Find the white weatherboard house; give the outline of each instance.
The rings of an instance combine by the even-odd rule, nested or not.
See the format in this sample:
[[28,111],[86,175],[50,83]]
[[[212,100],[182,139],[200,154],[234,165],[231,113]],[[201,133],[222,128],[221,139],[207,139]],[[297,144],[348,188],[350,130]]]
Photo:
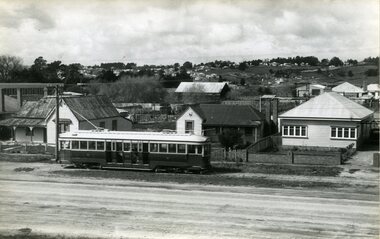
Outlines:
[[380,97],[379,98],[380,89],[380,85],[378,84],[369,84],[367,87],[368,92],[372,95],[373,95],[374,99],[379,99]]
[[[107,97],[103,96],[72,96],[61,98],[59,112],[60,133],[76,130],[88,130],[97,127],[105,128],[111,130],[126,131],[132,129],[132,122],[120,116],[118,112]],[[0,125],[10,127],[13,132],[13,139],[18,142],[37,143],[44,143],[55,144],[56,129],[55,110],[55,97],[45,97],[37,101],[30,101],[25,103],[17,114],[13,117],[0,121]]]
[[333,88],[332,87],[332,91],[338,93],[347,97],[362,97],[362,96],[365,92],[363,89],[347,82],[345,82]]
[[289,146],[305,146],[328,147],[346,147],[353,143],[355,148],[360,146],[364,140],[368,138],[370,133],[373,116],[373,112],[361,105],[335,92],[327,92],[308,101],[284,113],[279,116],[279,124],[282,135],[282,144]]

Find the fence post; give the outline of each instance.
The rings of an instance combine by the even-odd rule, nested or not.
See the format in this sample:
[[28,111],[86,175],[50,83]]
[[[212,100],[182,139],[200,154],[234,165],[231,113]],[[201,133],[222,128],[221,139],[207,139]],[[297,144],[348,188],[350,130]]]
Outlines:
[[237,160],[237,150],[235,148],[234,153],[234,159],[236,163],[238,163]]
[[25,150],[25,153],[27,153],[27,143],[25,143],[25,148],[24,146]]

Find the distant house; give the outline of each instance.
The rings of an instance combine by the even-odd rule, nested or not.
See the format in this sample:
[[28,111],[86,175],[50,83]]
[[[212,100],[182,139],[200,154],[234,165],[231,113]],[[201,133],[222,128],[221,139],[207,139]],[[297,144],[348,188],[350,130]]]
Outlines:
[[353,143],[355,148],[359,146],[368,138],[370,133],[373,116],[373,111],[372,111],[337,93],[333,92],[327,92],[308,101],[284,113],[279,116],[279,124],[282,135],[282,141],[283,145],[294,146],[307,146],[330,147],[345,147]]
[[[187,103],[195,103],[190,101],[197,98],[202,102],[218,102],[225,97],[230,90],[229,85],[225,82],[181,82],[175,91],[175,93]],[[184,98],[188,98],[187,100]]]
[[265,118],[263,114],[262,114],[251,106],[247,105],[231,105],[209,104],[198,104],[200,105],[191,106],[185,110],[177,120],[176,127],[178,133],[192,133],[198,135],[203,135],[211,137],[212,141],[217,142],[218,140],[218,135],[227,129],[236,129],[240,131],[244,142],[254,142],[263,137],[264,133]]
[[372,96],[373,94],[374,99],[379,99],[380,97],[379,98],[380,89],[380,85],[378,84],[371,84],[367,85],[367,90]]
[[363,89],[352,84],[347,82],[345,82],[333,88],[332,87],[332,91],[340,94],[345,96],[349,98],[351,97],[355,98],[360,97],[366,92]]
[[296,93],[297,97],[314,96],[320,95],[321,94],[325,92],[326,86],[318,84],[306,84],[302,86],[296,88]]
[[[59,113],[60,132],[64,132],[73,130],[102,128],[123,131],[132,129],[132,123],[128,120],[122,117],[106,96],[70,96],[61,98]],[[37,101],[30,101],[25,103],[17,114],[13,117],[0,121],[0,125],[10,127],[13,132],[13,140],[20,142],[27,142],[48,143],[55,144],[55,137],[56,133],[55,124],[55,108],[56,103],[54,97],[45,97]]]

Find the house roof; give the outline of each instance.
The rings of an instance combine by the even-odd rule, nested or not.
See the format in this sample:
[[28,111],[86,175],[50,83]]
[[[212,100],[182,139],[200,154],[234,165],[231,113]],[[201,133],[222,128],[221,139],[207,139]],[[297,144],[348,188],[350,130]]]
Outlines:
[[191,108],[204,120],[203,124],[206,126],[249,126],[260,125],[262,120],[264,122],[264,115],[255,109],[251,106],[247,105],[232,105],[210,104],[199,104],[201,105],[191,106]]
[[371,92],[380,91],[380,85],[378,84],[370,84],[368,85],[367,86],[367,90]]
[[120,116],[118,112],[109,99],[105,96],[88,96],[84,97],[78,96],[80,97],[68,97],[63,99],[67,105],[72,111],[75,116],[79,121],[99,119],[106,118],[116,117]]
[[337,86],[332,88],[332,91],[342,93],[364,93],[364,90],[361,88],[351,84],[347,82],[345,82]]
[[225,86],[229,85],[225,82],[181,82],[180,84],[175,91],[177,93],[221,93]]
[[374,112],[361,105],[335,92],[326,92],[316,97],[311,99],[304,103],[284,113],[279,116],[281,118],[306,118],[329,119],[344,119],[357,120],[364,119]]
[[[79,121],[99,119],[115,117],[120,116],[117,110],[106,96],[77,96],[73,97],[63,97],[62,99],[67,105]],[[37,101],[29,101],[24,104],[14,117],[0,121],[0,125],[7,126],[45,126],[47,117],[54,111],[56,102],[54,97],[45,97]]]

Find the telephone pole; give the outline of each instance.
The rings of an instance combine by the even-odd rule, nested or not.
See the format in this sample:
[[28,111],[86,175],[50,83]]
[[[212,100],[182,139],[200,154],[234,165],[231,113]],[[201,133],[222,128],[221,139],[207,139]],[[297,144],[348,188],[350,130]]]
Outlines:
[[55,91],[56,105],[56,121],[55,119],[56,127],[56,145],[55,150],[56,162],[59,162],[59,135],[60,131],[59,118],[59,86],[58,83],[55,87]]

